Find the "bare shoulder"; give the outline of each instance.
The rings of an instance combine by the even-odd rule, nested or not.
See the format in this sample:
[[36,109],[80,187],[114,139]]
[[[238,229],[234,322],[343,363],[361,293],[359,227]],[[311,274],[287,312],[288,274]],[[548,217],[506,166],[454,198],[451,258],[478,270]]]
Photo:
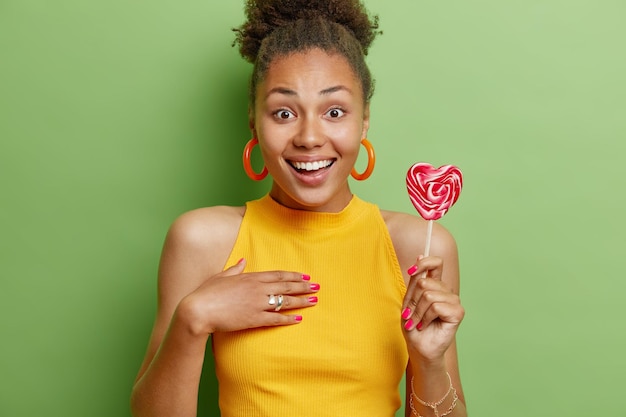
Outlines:
[[213,247],[221,242],[225,239],[236,238],[246,207],[218,206],[197,209],[185,213],[178,217],[173,223],[168,233],[168,239],[172,239],[176,242],[201,249],[208,246]]
[[[418,256],[424,254],[427,234],[428,222],[419,216],[400,212],[381,210],[381,214],[386,224],[396,252],[400,265],[404,271],[416,262]],[[457,270],[458,259],[457,248],[455,240],[452,234],[443,226],[437,222],[434,222],[431,241],[430,254],[436,256],[443,258],[445,263],[453,269]]]
[[188,291],[198,286],[202,281],[208,277],[221,272],[235,242],[245,211],[245,207],[216,206],[192,210],[181,215],[173,222],[168,232],[162,253],[159,271],[159,280],[160,286],[170,290],[175,286]]
[[[400,212],[381,210],[381,213],[386,224],[394,244],[398,243],[398,248],[402,248],[407,247],[411,252],[416,250],[423,252],[426,238],[428,222],[419,216]],[[440,251],[447,251],[457,247],[453,236],[446,228],[437,222],[434,222],[431,244],[431,251],[435,254]]]

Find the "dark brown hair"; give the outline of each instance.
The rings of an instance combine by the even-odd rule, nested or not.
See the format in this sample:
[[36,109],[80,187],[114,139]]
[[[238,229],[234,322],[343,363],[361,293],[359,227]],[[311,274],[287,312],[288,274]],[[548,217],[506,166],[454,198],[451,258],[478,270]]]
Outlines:
[[237,33],[234,45],[238,45],[240,53],[244,59],[254,64],[250,85],[250,101],[253,105],[257,85],[262,81],[271,62],[276,58],[286,56],[295,52],[303,52],[314,48],[318,48],[329,53],[338,53],[345,57],[361,82],[364,98],[367,103],[373,95],[374,83],[364,58],[378,31],[378,16],[370,17],[363,4],[358,0],[246,0],[245,12],[247,21],[238,28],[232,29]]

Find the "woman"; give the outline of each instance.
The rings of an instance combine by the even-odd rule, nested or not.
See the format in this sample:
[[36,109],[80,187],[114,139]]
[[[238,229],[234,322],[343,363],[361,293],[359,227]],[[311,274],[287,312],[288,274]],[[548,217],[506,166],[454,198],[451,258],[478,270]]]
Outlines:
[[250,127],[253,137],[245,152],[258,143],[265,163],[264,173],[254,173],[248,165],[249,175],[258,179],[268,172],[274,181],[268,195],[243,207],[209,207],[186,213],[174,222],[165,241],[160,268],[158,310],[148,349],[133,391],[132,406],[134,416],[196,416],[199,381],[207,342],[211,338],[220,390],[220,408],[223,416],[392,416],[401,404],[397,387],[405,371],[407,378],[406,416],[466,416],[458,369],[455,335],[464,313],[457,294],[460,286],[455,241],[440,225],[435,227],[431,251],[440,256],[421,258],[425,243],[414,236],[425,236],[426,222],[417,216],[381,210],[351,194],[347,177],[365,178],[353,169],[361,145],[370,146],[366,140],[369,124],[369,103],[374,86],[363,58],[377,33],[377,19],[370,18],[360,1],[247,1],[247,22],[236,31],[241,54],[254,64],[250,88]]

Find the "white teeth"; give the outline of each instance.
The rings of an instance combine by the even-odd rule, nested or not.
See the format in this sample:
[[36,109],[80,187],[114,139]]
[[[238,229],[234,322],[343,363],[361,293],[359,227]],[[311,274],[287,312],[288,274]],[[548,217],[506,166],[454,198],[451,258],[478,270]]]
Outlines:
[[332,164],[332,160],[321,160],[323,161],[305,162],[292,162],[292,164],[296,169],[310,171],[318,170],[327,167]]

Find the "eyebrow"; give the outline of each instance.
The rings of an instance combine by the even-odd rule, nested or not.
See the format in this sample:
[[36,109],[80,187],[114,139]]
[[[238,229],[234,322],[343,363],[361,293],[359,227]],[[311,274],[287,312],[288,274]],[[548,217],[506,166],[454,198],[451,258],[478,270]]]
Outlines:
[[[298,96],[297,92],[288,88],[282,87],[275,87],[266,94],[266,98],[274,94],[280,94],[290,96]],[[330,95],[331,94],[340,91],[345,91],[349,93],[353,93],[350,89],[342,85],[338,85],[321,90],[319,93],[320,96]]]
[[266,98],[272,95],[273,94],[278,94],[290,96],[297,96],[297,93],[293,90],[287,88],[281,87],[276,87],[272,89],[266,94]]
[[350,89],[345,86],[341,85],[337,85],[323,90],[318,94],[323,95],[327,95],[340,91],[345,91],[349,93],[353,93]]

